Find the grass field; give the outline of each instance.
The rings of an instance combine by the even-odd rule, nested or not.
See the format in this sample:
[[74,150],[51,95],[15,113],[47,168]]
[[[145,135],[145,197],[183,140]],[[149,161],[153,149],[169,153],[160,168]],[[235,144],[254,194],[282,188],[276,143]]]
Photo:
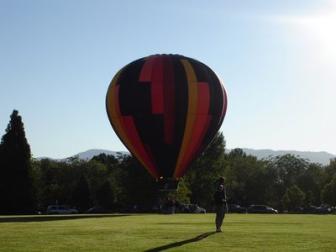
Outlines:
[[150,214],[146,215],[82,215],[60,216],[0,216],[0,251],[92,251],[336,251],[336,215],[264,215],[242,214],[230,214],[226,216],[222,233],[214,233],[214,214],[195,214],[157,215]]

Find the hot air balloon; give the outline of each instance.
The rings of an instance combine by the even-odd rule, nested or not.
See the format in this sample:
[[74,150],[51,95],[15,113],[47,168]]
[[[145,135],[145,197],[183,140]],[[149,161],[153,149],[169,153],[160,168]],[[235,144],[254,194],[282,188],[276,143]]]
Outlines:
[[159,181],[178,181],[185,173],[190,164],[205,148],[211,142],[221,125],[225,115],[227,106],[227,96],[224,88],[216,74],[206,65],[194,59],[180,55],[160,54],[138,59],[122,68],[113,78],[108,89],[106,99],[106,109],[111,125],[122,142],[133,155],[153,177]]

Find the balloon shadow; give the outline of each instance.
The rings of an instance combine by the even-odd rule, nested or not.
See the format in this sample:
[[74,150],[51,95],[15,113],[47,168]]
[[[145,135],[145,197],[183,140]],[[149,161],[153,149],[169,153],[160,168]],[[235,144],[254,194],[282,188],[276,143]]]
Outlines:
[[127,214],[101,214],[95,215],[97,214],[87,215],[82,215],[78,214],[80,215],[51,215],[31,216],[20,216],[0,217],[0,223],[19,222],[41,222],[50,221],[71,220],[80,219],[99,218],[122,217],[127,216],[131,216]]
[[176,247],[178,247],[186,244],[200,241],[206,238],[211,235],[215,234],[216,232],[214,231],[212,232],[207,232],[190,239],[185,240],[177,242],[176,242],[158,247],[146,250],[143,252],[157,252],[162,251]]

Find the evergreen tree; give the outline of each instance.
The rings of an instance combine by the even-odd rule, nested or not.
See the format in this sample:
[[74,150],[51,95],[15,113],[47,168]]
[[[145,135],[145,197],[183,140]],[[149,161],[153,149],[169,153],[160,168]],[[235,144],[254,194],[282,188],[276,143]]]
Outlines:
[[5,213],[29,213],[33,211],[35,207],[35,202],[33,184],[32,175],[31,156],[30,147],[25,136],[24,127],[21,116],[19,116],[18,111],[14,110],[10,117],[10,121],[6,129],[6,134],[2,137],[0,145],[0,175],[1,179],[0,184],[1,184],[0,193],[0,212]]

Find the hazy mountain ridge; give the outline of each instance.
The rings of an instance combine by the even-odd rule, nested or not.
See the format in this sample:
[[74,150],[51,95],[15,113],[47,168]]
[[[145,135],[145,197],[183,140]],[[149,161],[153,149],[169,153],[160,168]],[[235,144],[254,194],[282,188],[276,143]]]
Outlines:
[[112,155],[116,157],[125,155],[129,155],[129,152],[125,151],[113,151],[101,149],[92,149],[82,152],[79,153],[71,157],[77,157],[82,160],[89,160],[96,156],[100,154]]
[[258,149],[242,148],[243,150],[246,154],[255,156],[259,159],[266,159],[270,157],[280,156],[286,154],[290,154],[301,157],[302,158],[314,163],[319,163],[325,165],[329,164],[330,160],[331,159],[336,158],[336,155],[323,151],[318,152],[310,151],[306,151],[284,150],[280,150],[262,149]]
[[38,160],[47,159],[58,161],[66,161],[73,158],[77,158],[80,160],[89,160],[93,158],[94,156],[98,156],[100,154],[112,155],[116,157],[119,157],[125,155],[129,155],[129,152],[125,151],[113,151],[102,149],[89,149],[91,150],[84,151],[66,158],[57,158],[43,157],[39,157],[35,158]]
[[[273,157],[286,154],[291,154],[302,158],[314,163],[319,163],[325,165],[329,164],[330,159],[336,158],[336,155],[323,151],[319,152],[307,151],[279,150],[263,149],[259,149],[241,148],[246,154],[255,156],[259,159],[266,159],[270,157]],[[77,157],[82,160],[89,160],[93,157],[103,153],[107,155],[112,155],[116,157],[122,155],[126,155],[130,154],[126,151],[115,151],[100,149],[89,149],[91,150],[84,151],[70,157]],[[231,150],[226,150],[229,151]]]

